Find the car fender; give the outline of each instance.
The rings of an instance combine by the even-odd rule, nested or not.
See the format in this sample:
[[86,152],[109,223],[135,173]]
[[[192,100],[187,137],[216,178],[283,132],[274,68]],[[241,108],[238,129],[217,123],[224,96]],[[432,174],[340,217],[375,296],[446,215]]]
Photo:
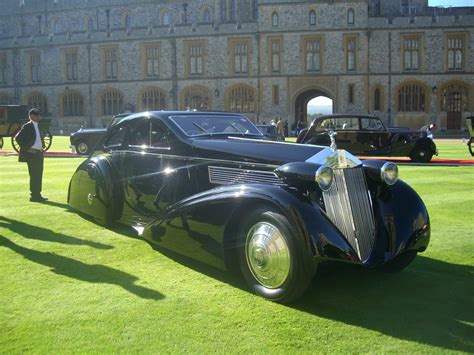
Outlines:
[[[165,228],[167,224],[183,223],[183,219],[188,221],[196,220],[196,212],[201,222],[219,229],[219,237],[218,242],[221,248],[222,259],[233,252],[230,252],[237,247],[236,242],[240,237],[236,232],[239,221],[243,220],[246,212],[251,208],[257,208],[263,205],[284,215],[288,220],[303,250],[305,269],[309,272],[314,272],[316,257],[326,257],[351,261],[359,261],[355,252],[336,228],[329,221],[322,211],[309,200],[296,191],[288,188],[274,185],[254,184],[246,184],[244,185],[228,185],[215,188],[193,196],[173,205],[161,216],[146,226],[143,236],[151,241],[159,242],[167,232]],[[161,234],[158,238],[152,230],[158,226]]]
[[70,182],[68,197],[68,204],[73,208],[99,221],[101,224],[108,225],[119,218],[123,209],[123,198],[121,198],[121,189],[117,186],[118,182],[113,180],[112,176],[118,176],[110,160],[105,156],[97,156],[85,160],[76,170]]

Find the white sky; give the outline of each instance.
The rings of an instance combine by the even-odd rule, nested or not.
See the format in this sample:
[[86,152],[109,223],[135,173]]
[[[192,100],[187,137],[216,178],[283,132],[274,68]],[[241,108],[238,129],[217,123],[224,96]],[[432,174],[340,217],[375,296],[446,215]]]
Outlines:
[[328,98],[323,96],[319,96],[309,101],[308,106],[328,106],[332,105],[332,100]]
[[474,0],[429,0],[428,2],[429,6],[474,6]]

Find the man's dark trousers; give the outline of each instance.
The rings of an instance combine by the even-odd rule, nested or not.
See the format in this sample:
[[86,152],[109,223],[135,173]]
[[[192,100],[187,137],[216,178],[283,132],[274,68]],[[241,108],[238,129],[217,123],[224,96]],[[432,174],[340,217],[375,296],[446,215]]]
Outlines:
[[27,161],[30,179],[30,192],[32,198],[37,198],[41,197],[42,185],[42,181],[44,158],[42,151],[38,151],[34,154],[30,153]]

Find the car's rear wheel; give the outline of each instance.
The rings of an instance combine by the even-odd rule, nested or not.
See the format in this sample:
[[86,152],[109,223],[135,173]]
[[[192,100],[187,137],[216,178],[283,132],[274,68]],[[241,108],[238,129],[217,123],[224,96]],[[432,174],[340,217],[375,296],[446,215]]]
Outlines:
[[245,220],[241,232],[241,243],[239,243],[239,256],[240,268],[245,279],[253,292],[269,300],[281,303],[287,303],[293,301],[305,291],[312,275],[308,275],[303,268],[303,256],[298,242],[290,228],[291,224],[284,216],[276,212],[271,212],[263,209],[259,209],[250,214]]
[[426,163],[431,161],[433,154],[433,153],[429,147],[424,145],[419,145],[421,146],[416,146],[412,151],[410,155],[411,160],[415,161],[416,162]]
[[408,250],[397,256],[392,260],[386,264],[385,264],[379,268],[381,271],[393,273],[402,271],[404,269],[413,262],[417,255],[417,250]]
[[88,144],[84,141],[81,140],[77,142],[75,146],[76,146],[76,150],[78,154],[82,155],[86,155],[89,154],[89,149],[90,149]]
[[470,138],[467,145],[468,145],[469,153],[470,151],[471,156],[474,156],[474,151],[472,147],[472,143],[474,142],[474,137],[470,137]]

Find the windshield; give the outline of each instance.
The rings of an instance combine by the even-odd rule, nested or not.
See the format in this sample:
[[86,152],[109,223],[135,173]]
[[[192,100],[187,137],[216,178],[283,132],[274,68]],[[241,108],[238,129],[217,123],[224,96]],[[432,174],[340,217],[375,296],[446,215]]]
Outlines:
[[262,136],[262,134],[249,119],[244,116],[217,116],[195,115],[190,116],[174,116],[169,118],[187,135],[193,136],[223,134],[242,135],[255,135]]

